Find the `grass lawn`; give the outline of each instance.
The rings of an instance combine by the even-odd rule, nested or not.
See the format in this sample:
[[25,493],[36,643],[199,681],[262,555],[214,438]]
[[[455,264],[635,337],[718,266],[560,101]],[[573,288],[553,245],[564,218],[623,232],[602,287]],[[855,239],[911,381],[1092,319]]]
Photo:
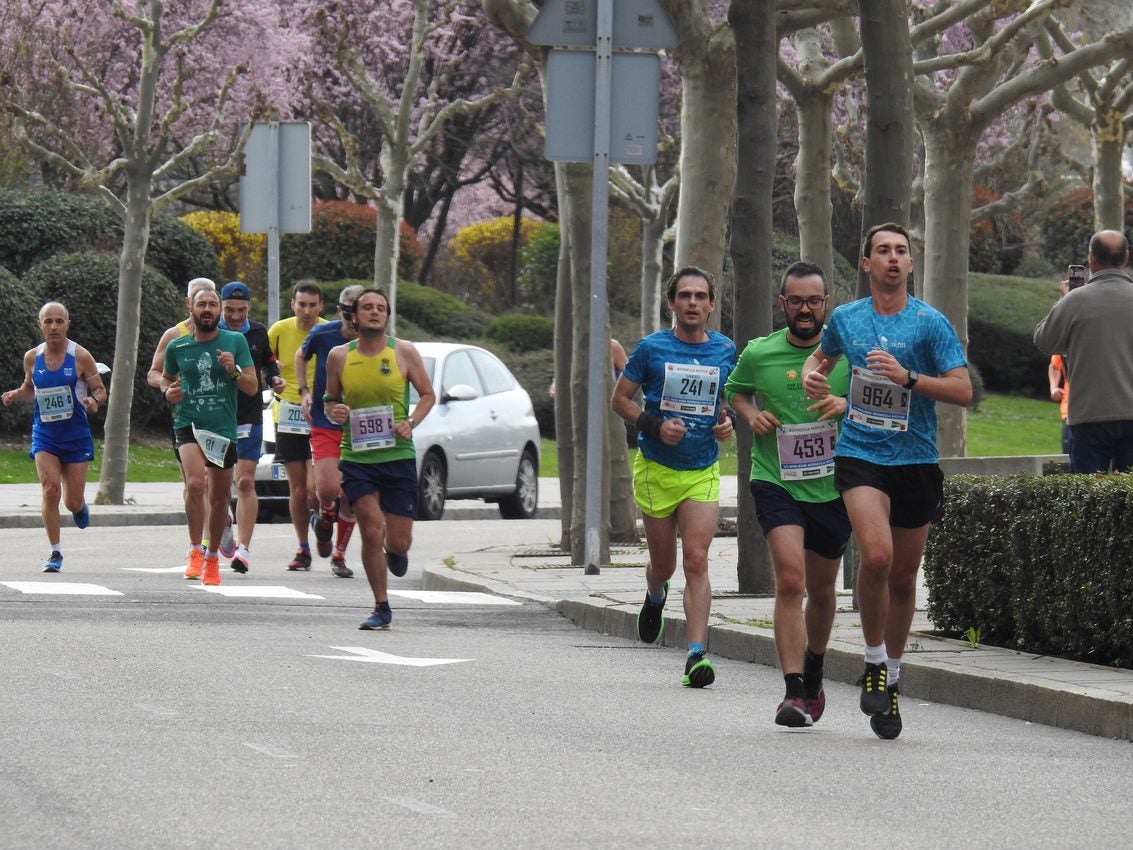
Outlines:
[[[1060,451],[1060,424],[1057,405],[1042,400],[1011,396],[988,395],[977,410],[968,414],[968,452],[970,456],[1054,454]],[[133,441],[130,447],[128,481],[135,482],[179,481],[179,474],[167,439],[151,437]],[[0,484],[36,482],[35,464],[27,455],[27,446],[9,441],[0,448]],[[554,441],[543,439],[540,476],[554,477],[558,476],[558,452]],[[736,474],[736,444],[733,439],[721,447],[721,473],[727,475]],[[102,441],[96,441],[96,461],[89,467],[88,480],[97,481],[102,455]]]

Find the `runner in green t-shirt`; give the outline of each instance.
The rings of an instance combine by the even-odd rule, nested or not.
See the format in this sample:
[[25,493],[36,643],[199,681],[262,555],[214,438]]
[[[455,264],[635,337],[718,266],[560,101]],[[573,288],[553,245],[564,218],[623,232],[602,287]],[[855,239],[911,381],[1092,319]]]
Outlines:
[[191,547],[185,579],[201,578],[204,585],[220,585],[218,554],[215,549],[205,550],[201,543],[207,516],[209,541],[220,541],[230,514],[228,509],[233,471],[237,458],[236,399],[237,390],[253,396],[259,389],[259,381],[244,335],[220,329],[221,301],[215,290],[204,289],[195,293],[192,304],[193,333],[169,342],[165,353],[161,390],[166,400],[174,405],[174,442],[181,460],[186,489],[185,505]]
[[778,298],[788,326],[767,336],[748,342],[724,388],[725,397],[753,432],[751,487],[758,519],[770,549],[776,580],[774,631],[777,651],[786,686],[786,697],[778,704],[775,723],[795,727],[811,726],[824,713],[825,697],[822,685],[822,664],[836,609],[835,580],[851,529],[845,508],[833,482],[833,454],[848,387],[848,370],[842,362],[830,377],[831,395],[817,404],[807,399],[802,377],[802,365],[818,345],[829,301],[825,274],[818,265],[794,263],[784,275]]

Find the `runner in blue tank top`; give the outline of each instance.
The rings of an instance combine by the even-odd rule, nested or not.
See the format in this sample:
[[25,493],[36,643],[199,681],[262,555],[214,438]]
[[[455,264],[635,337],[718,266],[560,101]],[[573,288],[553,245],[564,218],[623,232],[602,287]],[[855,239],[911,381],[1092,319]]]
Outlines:
[[[682,685],[701,688],[713,683],[716,671],[705,653],[711,594],[707,565],[707,551],[716,530],[719,511],[719,471],[717,443],[732,437],[732,424],[723,407],[722,390],[736,359],[736,347],[729,338],[706,329],[715,304],[715,291],[710,274],[693,266],[677,270],[668,282],[667,299],[675,327],[649,335],[637,345],[615,387],[612,402],[613,411],[639,430],[639,451],[634,461],[634,498],[642,512],[650,556],[646,568],[647,595],[637,621],[639,637],[646,643],[660,642],[664,629],[663,609],[676,563],[677,531],[681,538],[685,579],[684,601],[689,648]],[[639,389],[644,393],[644,409],[633,400]]]
[[859,706],[871,719],[871,728],[880,738],[895,739],[903,729],[897,701],[900,664],[914,612],[916,578],[931,522],[939,519],[943,506],[943,476],[937,464],[935,402],[968,406],[973,394],[961,343],[945,317],[929,305],[908,295],[907,284],[913,265],[908,234],[899,224],[887,223],[870,228],[864,241],[861,269],[869,275],[871,296],[835,309],[820,344],[802,367],[808,398],[822,399],[831,393],[827,378],[839,357],[846,356],[851,368],[848,406],[835,456],[835,485],[842,494],[861,553],[858,589],[866,661]]
[[86,466],[95,457],[88,416],[95,413],[108,396],[91,353],[68,338],[70,323],[67,308],[58,302],[49,302],[40,309],[39,320],[45,342],[24,354],[24,380],[19,388],[3,393],[2,400],[5,407],[19,401],[34,401],[32,444],[29,454],[34,459],[42,490],[41,514],[52,552],[41,568],[43,572],[58,573],[62,565],[59,501],[61,496],[77,527],[86,528],[89,522],[89,510],[85,501]]

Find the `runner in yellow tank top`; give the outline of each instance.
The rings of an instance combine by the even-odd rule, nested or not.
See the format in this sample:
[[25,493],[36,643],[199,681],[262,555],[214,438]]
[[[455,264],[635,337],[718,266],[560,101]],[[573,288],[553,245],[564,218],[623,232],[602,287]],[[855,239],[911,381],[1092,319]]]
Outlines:
[[[420,355],[411,343],[388,336],[389,300],[381,289],[367,289],[358,294],[353,305],[358,338],[333,349],[327,358],[324,412],[329,420],[343,426],[341,461],[342,490],[355,515],[362,540],[362,561],[375,601],[375,609],[359,628],[366,630],[389,628],[392,618],[388,602],[386,570],[403,577],[408,567],[407,553],[412,539],[412,525],[417,513],[417,475],[412,429],[431,410],[436,398]],[[420,397],[412,412],[408,412],[409,383]]]

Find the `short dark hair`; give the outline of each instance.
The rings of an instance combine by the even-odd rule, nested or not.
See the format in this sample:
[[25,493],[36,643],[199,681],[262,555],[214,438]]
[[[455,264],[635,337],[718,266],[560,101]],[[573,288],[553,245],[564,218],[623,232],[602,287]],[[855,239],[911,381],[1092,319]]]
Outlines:
[[1098,266],[1121,268],[1127,264],[1129,250],[1128,241],[1124,234],[1118,231],[1105,230],[1094,233],[1089,244],[1089,252]]
[[799,261],[790,265],[785,272],[781,280],[779,295],[785,295],[785,284],[789,278],[799,278],[813,276],[817,276],[822,279],[824,290],[824,294],[828,293],[828,281],[824,270],[819,266],[815,264],[803,261]]
[[674,271],[666,283],[666,299],[671,302],[675,300],[678,281],[685,276],[700,277],[708,283],[709,299],[714,302],[716,296],[713,278],[710,273],[696,266],[690,265]]
[[392,311],[389,297],[382,287],[371,286],[364,289],[356,295],[349,310],[354,313],[355,306],[362,297],[369,294],[375,294],[379,295],[385,300],[387,307],[387,313]]
[[320,286],[314,279],[304,279],[297,282],[293,288],[292,299],[294,299],[300,292],[315,295],[321,301],[325,300]]
[[882,232],[892,232],[903,236],[911,249],[911,240],[908,231],[901,225],[894,222],[887,222],[871,227],[867,232],[863,242],[862,253],[862,257],[869,257],[872,249],[872,240],[875,234]]

